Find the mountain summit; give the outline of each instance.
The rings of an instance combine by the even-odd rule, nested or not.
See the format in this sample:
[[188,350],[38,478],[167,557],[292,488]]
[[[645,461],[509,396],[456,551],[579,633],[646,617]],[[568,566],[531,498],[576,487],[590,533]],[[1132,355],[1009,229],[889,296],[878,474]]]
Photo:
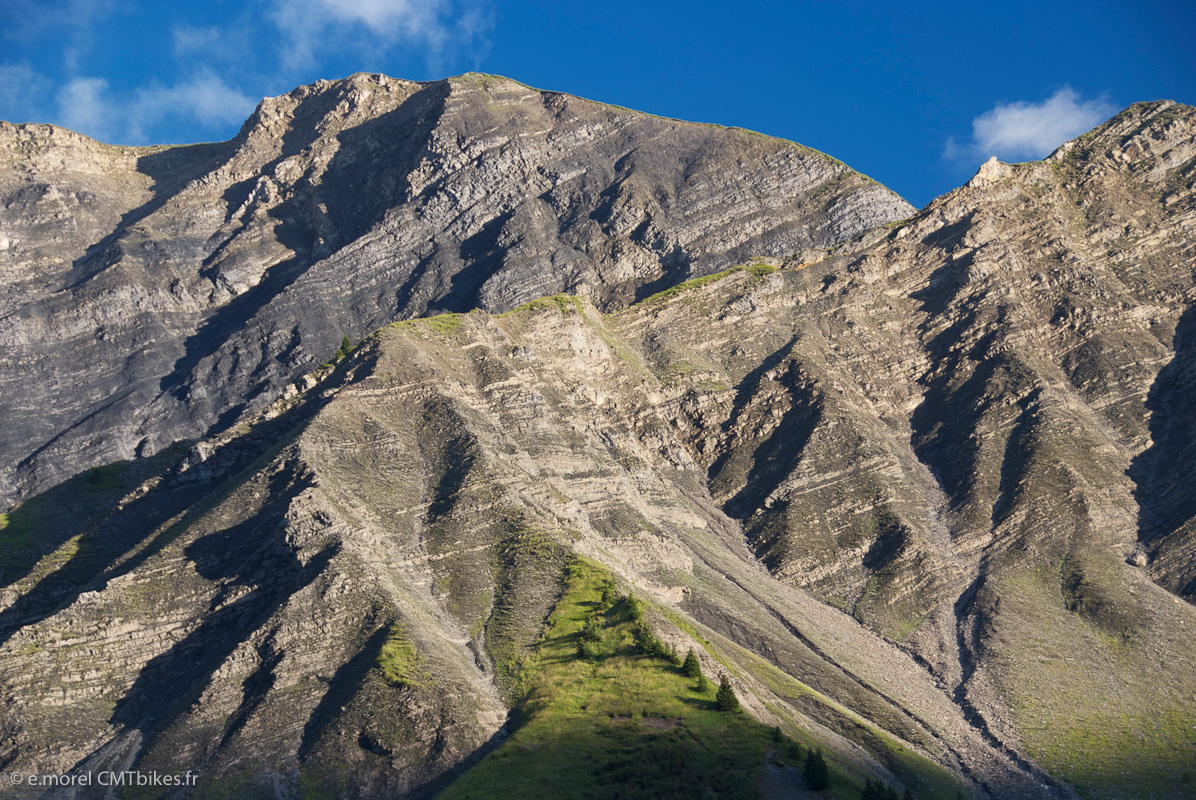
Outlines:
[[[1038,163],[987,163],[970,182],[914,213],[886,190],[817,153],[740,131],[661,120],[477,75],[427,85],[362,76],[265,102],[233,143],[149,152],[106,147],[54,128],[5,129],[28,182],[4,211],[10,296],[42,296],[4,318],[6,424],[32,453],[8,464],[11,486],[31,495],[0,518],[0,769],[31,775],[91,775],[111,769],[202,778],[173,797],[358,797],[786,796],[824,784],[848,799],[884,786],[923,799],[1189,798],[1196,759],[1196,475],[1196,349],[1196,109],[1165,101],[1137,104]],[[30,442],[63,424],[49,398],[72,380],[67,408],[96,408],[37,448]],[[92,456],[135,446],[142,453],[112,464]],[[54,169],[75,183],[36,183]]]
[[745,131],[669,120],[476,74],[424,84],[362,74],[344,80],[318,83],[262,102],[234,140],[222,144],[143,148],[111,147],[47,125],[0,126],[0,271],[5,283],[5,311],[0,320],[0,422],[8,433],[0,444],[0,499],[12,500],[96,465],[155,453],[172,442],[216,432],[278,398],[289,382],[331,357],[346,334],[355,340],[390,322],[438,311],[504,311],[536,297],[572,291],[609,310],[692,277],[708,274],[755,256],[777,256],[840,244],[879,224],[910,215],[912,208],[892,192],[817,151]]

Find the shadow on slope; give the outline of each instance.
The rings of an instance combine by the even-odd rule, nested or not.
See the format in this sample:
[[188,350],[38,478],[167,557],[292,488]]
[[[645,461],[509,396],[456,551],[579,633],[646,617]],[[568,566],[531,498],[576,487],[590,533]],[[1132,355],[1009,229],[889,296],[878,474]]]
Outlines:
[[[211,475],[195,481],[177,480],[177,465],[188,453],[189,443],[183,442],[152,457],[94,468],[20,504],[2,518],[5,524],[0,530],[0,588],[17,586],[19,595],[10,606],[0,611],[0,645],[9,640],[19,628],[41,621],[74,602],[83,592],[102,589],[109,581],[130,573],[165,547],[250,475],[254,466],[277,453],[328,400],[314,394],[283,415],[260,423],[253,431],[237,441]],[[345,363],[334,376],[344,376]],[[28,589],[18,584],[33,579]]]
[[65,291],[77,289],[89,279],[113,263],[120,260],[121,254],[119,247],[112,249],[125,232],[163,207],[188,182],[212,171],[231,150],[234,142],[221,142],[176,146],[167,148],[141,156],[137,159],[137,171],[152,179],[151,198],[140,206],[125,213],[112,232],[88,248],[84,255],[75,260]]
[[[142,731],[143,751],[151,744],[154,734],[166,728],[193,703],[205,687],[216,669],[293,595],[320,575],[339,549],[339,544],[328,544],[305,564],[297,560],[293,548],[285,541],[285,514],[293,499],[313,484],[312,476],[283,469],[271,479],[266,506],[243,523],[209,533],[188,546],[185,553],[205,580],[221,585],[220,593],[212,600],[212,610],[193,631],[167,651],[151,660],[140,672],[136,680],[114,710],[109,724]],[[246,719],[257,698],[247,691],[242,707],[231,719]],[[224,739],[236,731],[225,730]],[[239,590],[253,586],[247,593]]]
[[[440,794],[445,799],[503,797],[549,798],[589,796],[619,798],[732,798],[757,797],[756,780],[770,747],[781,750],[782,757],[796,762],[803,749],[777,730],[771,730],[740,711],[718,711],[713,684],[698,688],[666,654],[645,655],[655,637],[633,610],[639,601],[615,597],[610,574],[586,562],[575,561],[569,568],[570,580],[560,602],[550,617],[539,646],[529,691],[518,709],[516,729],[508,740]],[[846,788],[849,779],[836,772],[835,783]]]
[[1196,598],[1196,568],[1190,559],[1196,549],[1196,490],[1196,410],[1192,407],[1196,393],[1196,306],[1191,306],[1180,318],[1174,336],[1174,357],[1159,373],[1147,397],[1147,407],[1151,414],[1149,425],[1153,445],[1135,458],[1127,474],[1137,484],[1134,493],[1140,510],[1138,540],[1160,563],[1159,583],[1191,600]]
[[[268,338],[270,322],[254,322],[316,264],[371,230],[395,204],[408,199],[407,175],[414,170],[439,117],[447,86],[434,84],[415,93],[396,108],[335,135],[340,145],[318,180],[302,179],[287,199],[269,211],[276,241],[297,255],[270,266],[257,283],[213,312],[184,343],[184,352],[158,387],[191,407],[200,402],[191,398],[187,387],[199,378],[200,363],[233,348],[242,358],[232,357],[228,379],[235,385],[246,384],[273,359],[292,371],[298,365],[286,363],[287,353],[264,354],[259,340]],[[309,356],[332,351],[346,330],[359,337],[363,321],[374,328],[392,319],[397,307],[382,315],[385,319],[334,321],[313,313],[313,307],[291,308],[298,300],[283,301],[274,317],[294,319],[293,342],[288,352],[302,346]],[[313,146],[319,131],[307,127],[288,130],[280,155],[258,172],[267,176],[278,163]],[[213,409],[191,409],[211,421],[205,435],[212,435],[229,426],[245,404],[216,416]],[[253,178],[231,188],[225,196],[230,208],[250,197]],[[204,264],[215,280],[216,261],[227,241]],[[246,398],[252,391],[234,392]]]

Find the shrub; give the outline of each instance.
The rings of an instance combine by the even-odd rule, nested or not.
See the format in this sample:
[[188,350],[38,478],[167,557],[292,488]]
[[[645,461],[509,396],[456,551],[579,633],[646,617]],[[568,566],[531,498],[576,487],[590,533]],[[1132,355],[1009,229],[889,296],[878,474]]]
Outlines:
[[638,650],[644,655],[651,657],[658,657],[669,658],[669,652],[666,646],[654,633],[641,616],[636,622],[633,629]]
[[643,618],[643,606],[642,602],[629,593],[625,598],[627,603],[629,616],[634,622],[640,622]]
[[602,634],[601,627],[596,618],[591,617],[586,620],[581,633],[581,639],[586,642],[599,642],[602,638]]
[[123,485],[121,465],[117,463],[107,465],[91,467],[87,474],[87,489],[94,491],[104,491],[119,488]]
[[600,653],[599,646],[594,642],[583,640],[579,642],[577,652],[578,656],[583,659],[589,661],[596,661]]
[[672,644],[665,644],[665,656],[671,665],[676,668],[680,668],[683,663],[675,648]]
[[600,609],[604,612],[608,611],[618,602],[619,598],[614,580],[608,579],[601,585],[601,592]]

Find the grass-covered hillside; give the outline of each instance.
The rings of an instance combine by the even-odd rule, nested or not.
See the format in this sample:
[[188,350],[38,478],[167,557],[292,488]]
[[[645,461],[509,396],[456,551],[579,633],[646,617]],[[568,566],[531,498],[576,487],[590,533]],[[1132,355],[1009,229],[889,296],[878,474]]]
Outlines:
[[509,739],[439,796],[445,800],[504,797],[539,798],[731,798],[813,796],[857,798],[862,788],[859,781],[832,766],[828,769],[829,788],[816,794],[802,772],[813,751],[739,710],[719,710],[719,675],[694,677],[686,672],[682,656],[660,642],[645,620],[643,601],[617,593],[610,574],[585,560],[571,563],[562,599],[550,617],[529,669],[528,689]]

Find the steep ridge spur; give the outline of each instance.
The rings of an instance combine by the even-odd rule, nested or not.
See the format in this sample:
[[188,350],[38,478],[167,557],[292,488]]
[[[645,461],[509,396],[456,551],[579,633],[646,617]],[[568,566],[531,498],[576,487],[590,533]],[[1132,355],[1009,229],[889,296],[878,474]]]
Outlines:
[[745,131],[667,120],[477,74],[422,84],[363,74],[264,100],[234,140],[222,144],[147,148],[111,147],[51,126],[0,124],[0,267],[5,301],[0,335],[0,497],[6,504],[95,466],[158,452],[173,442],[217,432],[278,398],[288,383],[330,357],[345,334],[357,339],[389,322],[438,310],[506,310],[536,297],[563,291],[589,294],[601,307],[617,308],[654,289],[724,268],[755,254],[776,255],[835,245],[913,210],[892,192],[814,150]]
[[[114,765],[169,773],[198,768],[209,792],[224,786],[266,795],[302,784],[346,796],[424,795],[501,730],[518,675],[555,596],[556,579],[570,551],[600,562],[652,604],[654,624],[678,648],[697,646],[709,671],[731,668],[743,701],[763,719],[826,741],[844,762],[918,787],[927,774],[955,772],[1005,793],[1048,796],[1006,754],[988,745],[924,668],[852,619],[767,575],[705,488],[705,472],[673,432],[671,387],[603,315],[579,300],[562,298],[496,318],[480,312],[399,323],[370,340],[317,389],[269,410],[268,430],[230,439],[131,493],[66,555],[75,587],[40,611],[25,600],[53,578],[46,574],[18,586],[19,596],[3,615],[6,727],[0,759],[11,769],[81,772]],[[397,637],[411,647],[410,681],[396,687],[381,679],[377,665],[382,643]],[[784,286],[744,271],[721,287],[775,296]],[[121,552],[111,552],[108,531],[153,531]],[[180,518],[176,493],[193,493]]]
[[[1144,791],[1142,762],[1170,771],[1157,790],[1170,792],[1196,753],[1192,610],[1158,586],[1192,599],[1191,409],[1178,394],[1191,386],[1190,324],[1196,299],[1196,122],[1191,108],[1162,102],[1136,105],[1041,162],[1016,166],[990,161],[967,186],[938,199],[912,219],[892,227],[805,293],[794,333],[767,361],[767,371],[738,390],[733,407],[772,424],[723,422],[724,438],[708,440],[713,492],[730,514],[741,519],[758,554],[783,580],[808,588],[919,655],[996,743],[1029,753],[1058,776],[1118,797]],[[658,336],[674,354],[706,350],[677,323],[681,335]]]

